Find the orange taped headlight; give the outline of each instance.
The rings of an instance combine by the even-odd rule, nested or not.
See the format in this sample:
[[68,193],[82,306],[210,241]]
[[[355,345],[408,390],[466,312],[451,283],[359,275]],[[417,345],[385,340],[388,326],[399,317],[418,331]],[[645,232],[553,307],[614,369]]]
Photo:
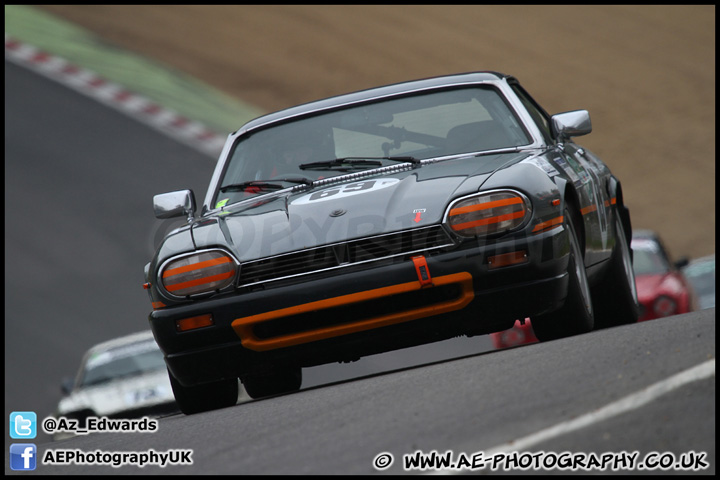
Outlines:
[[185,296],[221,290],[231,285],[234,281],[238,267],[235,262],[229,255],[217,250],[212,250],[193,254],[168,262],[161,274],[161,280],[163,288],[172,295],[179,296]]
[[526,198],[517,192],[504,191],[491,192],[461,199],[452,204],[448,212],[446,221],[451,230],[460,235],[469,237],[496,234],[511,230],[523,224],[530,211],[530,205]]

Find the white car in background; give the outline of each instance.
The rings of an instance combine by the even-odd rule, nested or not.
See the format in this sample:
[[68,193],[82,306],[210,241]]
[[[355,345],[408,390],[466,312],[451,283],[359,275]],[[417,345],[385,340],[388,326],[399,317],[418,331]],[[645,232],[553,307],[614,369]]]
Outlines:
[[715,308],[715,255],[713,254],[692,260],[683,269],[683,273],[692,285],[698,297],[699,305],[699,309]]
[[[124,418],[155,417],[180,411],[175,401],[162,353],[155,341],[152,332],[148,330],[101,343],[88,350],[82,359],[81,366],[74,380],[68,379],[63,382],[62,389],[66,396],[60,400],[55,417],[71,418],[80,420],[80,426],[84,426],[86,418],[91,416],[102,417]],[[55,440],[63,436],[56,435]]]

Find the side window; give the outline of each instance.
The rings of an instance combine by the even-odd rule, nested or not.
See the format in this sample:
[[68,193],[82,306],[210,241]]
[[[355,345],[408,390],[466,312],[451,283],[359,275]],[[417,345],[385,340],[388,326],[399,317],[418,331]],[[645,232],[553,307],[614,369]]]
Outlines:
[[553,143],[549,117],[545,111],[534,101],[520,85],[516,84],[512,84],[511,86],[539,128],[546,142],[549,144]]

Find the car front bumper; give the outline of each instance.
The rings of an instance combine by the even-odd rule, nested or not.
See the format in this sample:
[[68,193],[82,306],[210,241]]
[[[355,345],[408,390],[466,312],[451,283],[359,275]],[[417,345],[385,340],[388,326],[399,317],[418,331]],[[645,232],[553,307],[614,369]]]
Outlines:
[[[340,274],[320,278],[306,277],[299,283],[280,285],[153,311],[149,318],[157,342],[165,354],[167,364],[174,377],[183,385],[193,385],[246,375],[271,366],[309,366],[340,361],[353,361],[363,356],[463,335],[485,334],[510,328],[516,319],[545,313],[561,307],[567,292],[568,237],[565,228],[559,227],[537,235],[497,242],[469,245],[420,258],[344,271]],[[177,320],[212,314],[213,325],[179,333]],[[506,266],[493,259],[514,259]]]

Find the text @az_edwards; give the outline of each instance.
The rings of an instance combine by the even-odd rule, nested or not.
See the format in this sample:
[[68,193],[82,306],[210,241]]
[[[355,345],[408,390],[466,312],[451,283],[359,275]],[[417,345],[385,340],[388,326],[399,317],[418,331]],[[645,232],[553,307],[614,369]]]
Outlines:
[[60,433],[68,433],[78,435],[85,435],[90,433],[103,432],[141,433],[142,432],[152,433],[157,431],[158,427],[158,421],[147,417],[143,417],[139,419],[112,419],[105,417],[97,417],[91,416],[86,418],[84,427],[78,419],[62,417],[48,417],[43,420],[42,427],[45,432],[50,435]]

